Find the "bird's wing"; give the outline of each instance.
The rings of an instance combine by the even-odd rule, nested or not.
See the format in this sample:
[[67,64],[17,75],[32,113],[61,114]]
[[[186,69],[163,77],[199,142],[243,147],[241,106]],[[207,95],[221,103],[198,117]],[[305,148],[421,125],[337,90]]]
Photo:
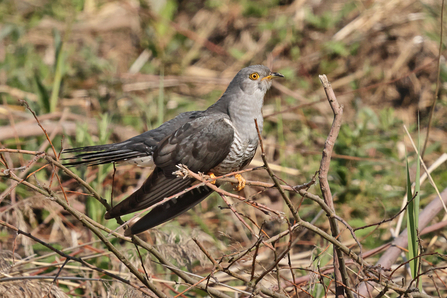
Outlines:
[[[145,182],[142,187],[109,211],[106,215],[106,219],[112,218],[144,209],[180,192],[191,186],[195,179],[191,178],[178,178],[172,173],[179,169],[175,166],[182,163],[192,170],[206,172],[216,166],[227,156],[232,144],[234,136],[234,130],[226,117],[222,114],[200,117],[186,124],[160,142],[154,153],[154,159],[157,166],[154,171]],[[156,208],[158,211],[164,210],[165,214],[153,218],[148,225],[155,226],[189,209],[213,192],[207,189],[199,196],[194,196],[194,193],[181,196]]]
[[186,123],[172,134],[160,142],[154,152],[154,161],[157,167],[162,168],[164,173],[168,177],[172,176],[177,169],[178,164],[186,165],[189,169],[195,172],[202,172],[206,173],[223,161],[230,151],[234,138],[234,130],[228,115],[221,113],[213,113],[213,114],[199,118],[193,121]]
[[90,166],[116,162],[120,162],[144,158],[152,156],[153,151],[159,141],[171,134],[184,124],[202,115],[203,111],[194,111],[180,114],[176,117],[166,122],[159,127],[129,139],[120,143],[92,146],[81,147],[68,149],[63,150],[63,154],[74,154],[74,156],[65,158],[63,159],[69,161],[63,164],[69,166],[82,164]]

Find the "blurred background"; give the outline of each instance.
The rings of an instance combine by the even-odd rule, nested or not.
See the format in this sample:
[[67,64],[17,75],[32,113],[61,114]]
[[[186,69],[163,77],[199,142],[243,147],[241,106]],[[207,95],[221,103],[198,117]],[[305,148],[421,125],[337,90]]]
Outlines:
[[[405,124],[416,139],[419,118],[422,143],[425,138],[431,106],[436,97],[441,11],[441,1],[384,0],[374,1],[342,0],[338,1],[272,0],[159,0],[124,1],[66,0],[0,1],[0,147],[35,151],[48,149],[45,137],[32,116],[17,99],[26,100],[51,136],[56,149],[122,141],[157,126],[181,112],[205,109],[217,100],[238,70],[251,64],[263,64],[285,75],[285,79],[275,81],[265,99],[263,136],[267,157],[275,173],[291,186],[308,182],[319,168],[321,153],[333,116],[318,77],[319,73],[327,75],[340,103],[344,105],[344,121],[335,147],[329,177],[337,213],[354,227],[370,224],[391,216],[400,210],[405,190],[405,155],[415,162],[415,153],[403,128]],[[183,238],[199,234],[214,253],[226,254],[248,245],[253,238],[228,210],[218,196],[214,195],[184,215],[146,234],[154,245],[193,247]],[[2,177],[0,181],[0,218],[53,243],[72,245],[70,241],[88,242],[95,238],[83,226],[57,205],[24,187],[10,188],[13,182]],[[113,166],[72,169],[87,181],[106,199],[120,201],[142,184],[149,173],[147,169],[128,166],[118,166],[113,180]],[[424,161],[429,165],[447,150],[447,115],[445,91],[447,76],[445,58],[441,56],[439,94],[434,112]],[[104,207],[84,194],[79,184],[67,176],[61,176],[71,204],[97,221],[114,229],[118,224],[103,219]],[[283,221],[265,215],[243,204],[237,204],[237,209],[274,235],[288,226]],[[250,197],[279,211],[287,211],[277,191],[247,188],[240,194]],[[389,241],[392,222],[372,232],[372,228],[359,231],[358,235],[367,250]],[[311,201],[292,196],[293,203],[301,204],[300,213],[305,220],[314,220],[320,209]],[[43,247],[20,237],[16,252],[23,257],[44,251]],[[20,167],[26,165],[33,157],[4,153],[3,166]],[[444,163],[432,173],[439,190],[447,187],[447,167]],[[321,241],[311,234],[306,234],[293,251],[308,251]],[[49,185],[51,171],[45,168],[29,178],[31,182]],[[12,250],[14,238],[3,228],[0,234],[0,248]],[[436,196],[433,188],[428,184],[422,186],[422,205]],[[197,263],[199,252],[186,262],[194,273],[204,269]],[[262,170],[245,175],[250,180],[270,181]],[[315,221],[325,230],[329,227],[324,215]],[[39,161],[28,172],[37,170],[46,163]],[[251,166],[263,165],[258,155]],[[53,181],[53,190],[61,195],[60,187]],[[309,190],[319,195],[318,185]],[[445,248],[445,239],[436,249]],[[178,247],[168,253],[177,254]]]

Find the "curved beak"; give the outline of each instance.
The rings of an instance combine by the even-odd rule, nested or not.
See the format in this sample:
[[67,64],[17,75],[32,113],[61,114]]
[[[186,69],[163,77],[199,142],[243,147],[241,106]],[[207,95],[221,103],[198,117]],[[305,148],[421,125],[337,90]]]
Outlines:
[[267,79],[270,80],[274,78],[278,78],[278,77],[282,78],[285,76],[281,74],[276,72],[274,72],[269,75],[261,79],[263,80]]

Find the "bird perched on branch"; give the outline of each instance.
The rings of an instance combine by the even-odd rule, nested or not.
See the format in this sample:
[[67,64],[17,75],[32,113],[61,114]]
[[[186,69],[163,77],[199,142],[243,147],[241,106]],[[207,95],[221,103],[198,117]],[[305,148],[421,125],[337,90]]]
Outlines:
[[[250,163],[255,154],[258,144],[258,136],[255,124],[255,118],[259,129],[262,132],[263,120],[261,111],[265,94],[272,84],[272,79],[284,76],[261,65],[254,65],[242,69],[237,73],[220,99],[204,111],[195,111],[182,113],[158,127],[120,143],[67,149],[62,153],[75,153],[66,165],[94,165],[125,162],[143,166],[152,166],[154,170],[141,187],[106,213],[105,218],[110,219],[150,207],[166,198],[173,196],[192,186],[197,180],[190,178],[177,177],[174,172],[178,170],[177,165],[182,164],[187,166],[191,171],[212,174],[218,176],[241,170]],[[214,191],[206,186],[200,186],[156,207],[125,231],[125,235],[137,234],[167,221],[188,210],[210,195]],[[235,175],[239,182],[238,189],[242,189],[246,183],[240,175]]]

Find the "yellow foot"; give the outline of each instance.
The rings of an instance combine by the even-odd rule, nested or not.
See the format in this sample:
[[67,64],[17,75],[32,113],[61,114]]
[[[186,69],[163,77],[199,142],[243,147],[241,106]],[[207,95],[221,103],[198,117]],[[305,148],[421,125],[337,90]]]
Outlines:
[[238,180],[238,184],[236,188],[237,191],[240,191],[245,187],[246,181],[242,176],[243,175],[237,174],[233,176]]
[[[209,175],[207,176],[211,176],[209,177],[213,179],[217,177],[212,173],[211,172],[207,174]],[[216,180],[212,180],[214,181],[210,181],[211,184],[216,184]]]

